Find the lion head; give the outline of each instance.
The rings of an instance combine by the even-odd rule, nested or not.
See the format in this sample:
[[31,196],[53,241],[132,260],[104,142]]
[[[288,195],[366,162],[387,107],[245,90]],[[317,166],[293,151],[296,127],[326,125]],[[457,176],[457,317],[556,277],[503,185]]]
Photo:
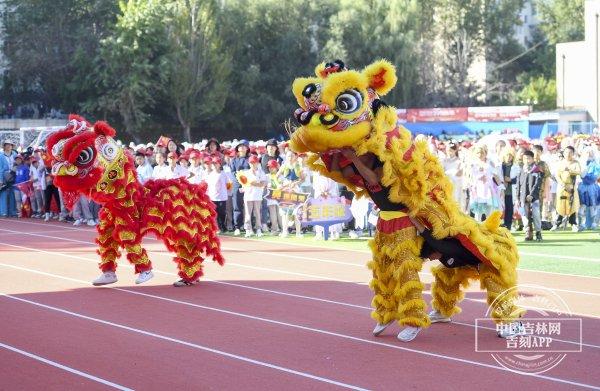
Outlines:
[[315,68],[316,77],[298,78],[293,82],[292,90],[300,107],[293,113],[300,125],[291,136],[290,147],[297,152],[321,152],[354,146],[369,136],[373,131],[373,122],[374,116],[382,103],[379,97],[388,93],[395,86],[397,79],[394,66],[384,60],[377,61],[360,71],[348,70],[342,61],[338,60],[331,63],[322,63]]
[[112,138],[117,133],[107,123],[100,121],[93,126],[82,117],[72,114],[66,127],[51,135],[47,141],[47,149],[52,159],[52,172],[55,177],[54,184],[66,192],[86,192],[96,186],[108,166],[119,158],[123,159],[123,151]]

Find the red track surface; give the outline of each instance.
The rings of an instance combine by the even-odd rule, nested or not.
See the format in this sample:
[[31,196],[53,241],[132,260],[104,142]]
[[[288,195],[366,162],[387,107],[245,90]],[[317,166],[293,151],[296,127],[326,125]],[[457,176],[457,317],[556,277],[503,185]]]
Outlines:
[[[569,354],[560,365],[542,375],[526,376],[505,370],[487,353],[474,352],[474,319],[483,317],[486,309],[483,292],[471,290],[452,324],[434,324],[410,344],[396,340],[397,326],[392,326],[378,339],[370,334],[374,325],[369,316],[370,290],[366,284],[370,275],[365,266],[367,253],[269,242],[224,238],[222,242],[227,264],[222,268],[207,262],[206,277],[199,286],[174,289],[175,267],[163,246],[153,238],[144,241],[155,267],[155,278],[143,286],[135,286],[132,269],[122,260],[118,274],[120,281],[109,288],[93,288],[89,282],[99,274],[92,229],[35,221],[0,220],[0,340],[0,389],[12,390],[121,389],[324,389],[340,388],[401,390],[406,389],[555,389],[600,388],[600,299],[600,279],[521,271],[520,282],[539,284],[554,289],[583,320],[583,352]],[[497,339],[493,330],[479,329],[479,333]],[[422,275],[424,282],[432,282],[426,266]]]

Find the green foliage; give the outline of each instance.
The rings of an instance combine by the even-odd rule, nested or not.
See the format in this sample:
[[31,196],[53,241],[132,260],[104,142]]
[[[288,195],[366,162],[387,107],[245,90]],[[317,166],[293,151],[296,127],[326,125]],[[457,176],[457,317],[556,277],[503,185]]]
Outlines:
[[530,105],[533,106],[534,110],[552,110],[556,108],[556,79],[547,79],[543,76],[537,76],[539,77],[534,77],[528,80],[525,85],[517,95],[520,104]]
[[[528,45],[540,44],[528,51],[515,41],[513,35],[524,0],[323,0],[315,3],[302,0],[123,0],[4,0],[7,6],[3,15],[3,54],[6,61],[1,94],[17,104],[36,102],[109,120],[138,140],[146,139],[150,128],[189,140],[208,136],[227,137],[267,137],[281,134],[296,105],[290,90],[292,79],[300,75],[311,75],[317,63],[340,58],[351,68],[360,68],[379,58],[388,58],[397,68],[399,83],[384,100],[399,107],[453,106],[477,104],[500,104],[538,101],[536,108],[551,108],[554,71],[554,42],[581,39],[583,32],[583,0],[540,0],[536,2],[543,23]],[[478,65],[485,76],[485,85],[473,78],[473,71]]]
[[537,0],[536,5],[541,22],[540,27],[552,43],[579,41],[584,39],[584,0]]

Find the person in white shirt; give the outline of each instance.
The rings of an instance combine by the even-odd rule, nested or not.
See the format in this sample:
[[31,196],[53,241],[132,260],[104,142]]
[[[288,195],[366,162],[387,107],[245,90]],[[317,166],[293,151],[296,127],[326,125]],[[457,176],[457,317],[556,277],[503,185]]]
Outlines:
[[210,199],[215,203],[217,215],[217,221],[219,232],[226,231],[225,221],[226,217],[226,203],[228,196],[227,184],[228,178],[222,169],[222,160],[218,157],[212,157],[212,171],[206,176],[205,180],[207,184],[207,193]]
[[157,164],[154,168],[153,170],[152,179],[167,179],[169,167],[165,164],[165,154],[161,152],[157,152],[155,155],[156,162]]
[[257,156],[253,155],[249,157],[248,162],[250,165],[250,169],[245,171],[247,172],[249,186],[242,188],[244,193],[244,225],[246,232],[245,236],[249,237],[253,235],[252,226],[252,215],[255,219],[256,236],[262,236],[261,225],[261,206],[263,197],[264,189],[267,184],[267,179],[265,174],[260,167],[260,161]]
[[204,168],[203,163],[202,154],[197,151],[193,151],[190,155],[191,165],[188,170],[190,174],[189,178],[189,182],[193,184],[198,184],[202,182],[205,178],[206,173]]
[[174,152],[170,152],[167,157],[168,159],[167,179],[187,178],[189,174],[185,168],[178,164],[178,155]]
[[143,185],[147,180],[152,178],[153,173],[153,169],[147,160],[145,150],[139,150],[136,152],[135,159],[136,169],[138,181]]
[[30,173],[30,177],[32,181],[33,188],[33,192],[31,196],[31,205],[33,214],[32,217],[37,218],[41,217],[44,209],[43,196],[43,185],[44,179],[43,172],[40,172],[40,168],[39,159],[34,156],[31,160]]

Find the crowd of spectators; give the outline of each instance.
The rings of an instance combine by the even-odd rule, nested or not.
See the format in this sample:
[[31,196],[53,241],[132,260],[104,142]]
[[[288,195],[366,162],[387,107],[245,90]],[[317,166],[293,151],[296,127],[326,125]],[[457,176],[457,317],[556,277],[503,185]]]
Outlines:
[[[493,210],[503,210],[505,226],[513,231],[526,230],[525,240],[542,240],[543,229],[555,230],[569,224],[575,232],[597,228],[600,217],[600,139],[599,135],[571,136],[557,135],[534,143],[522,138],[499,137],[491,146],[482,139],[459,142],[451,140],[442,141],[433,137],[416,136],[429,144],[432,152],[437,155],[446,173],[454,185],[454,196],[461,210],[482,222]],[[209,195],[216,205],[219,231],[248,236],[270,234],[284,237],[292,233],[301,237],[306,229],[300,225],[297,206],[280,204],[275,200],[265,197],[271,189],[284,189],[318,198],[332,197],[350,203],[354,221],[345,225],[339,224],[329,227],[329,237],[335,241],[347,227],[350,237],[357,238],[369,224],[369,216],[376,211],[369,199],[358,199],[334,181],[309,170],[305,163],[306,156],[291,152],[287,143],[274,140],[250,142],[241,140],[220,143],[216,138],[197,143],[180,143],[162,136],[156,143],[122,145],[134,158],[139,181],[143,184],[150,179],[186,178],[191,183],[206,182]],[[97,224],[99,205],[82,195],[71,212],[65,209],[59,189],[53,185],[53,176],[44,159],[45,151],[42,147],[18,152],[11,141],[5,140],[0,155],[0,217],[32,217],[47,220],[55,219],[93,226]],[[315,227],[315,237],[320,240],[325,236],[322,228]],[[239,173],[244,173],[247,182],[240,184]]]

